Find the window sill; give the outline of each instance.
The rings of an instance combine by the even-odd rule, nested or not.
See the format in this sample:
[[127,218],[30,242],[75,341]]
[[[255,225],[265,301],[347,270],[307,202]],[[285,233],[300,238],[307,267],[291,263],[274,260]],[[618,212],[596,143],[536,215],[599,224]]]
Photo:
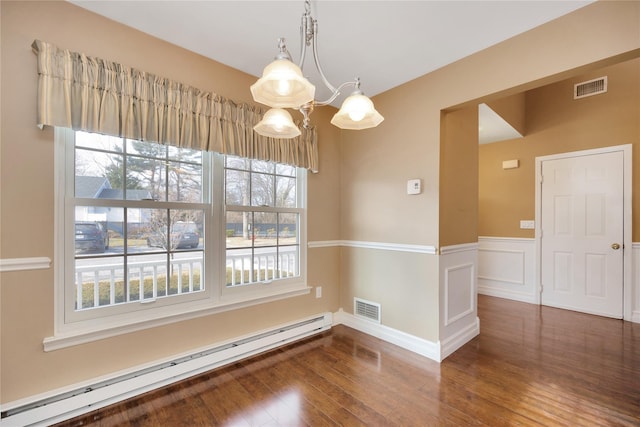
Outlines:
[[171,315],[124,324],[107,324],[100,328],[76,328],[72,330],[60,332],[43,340],[44,351],[47,352],[83,344],[124,334],[205,316],[223,312],[298,296],[309,294],[311,290],[310,286],[301,288],[284,290],[239,301],[222,301],[215,305],[202,306],[183,312]]

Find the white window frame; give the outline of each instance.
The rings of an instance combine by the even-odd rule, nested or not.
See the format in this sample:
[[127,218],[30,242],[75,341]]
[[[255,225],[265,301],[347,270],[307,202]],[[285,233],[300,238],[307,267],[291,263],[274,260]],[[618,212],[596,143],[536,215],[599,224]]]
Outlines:
[[[278,213],[294,213],[299,214],[299,250],[300,276],[296,277],[281,279],[277,279],[279,289],[288,289],[295,290],[299,285],[299,283],[302,279],[306,284],[306,244],[307,240],[306,233],[306,169],[301,168],[297,168],[296,173],[296,205],[299,208],[285,208],[254,206],[233,206],[234,211]],[[264,289],[274,286],[273,281],[263,281],[232,287],[222,286],[221,300],[227,302],[232,302],[249,298],[259,295],[264,292]],[[224,156],[216,155],[214,161],[215,162],[214,170],[221,170],[224,176]],[[220,279],[221,283],[226,283],[226,277],[225,276],[226,268],[220,269],[221,275]],[[221,218],[223,225],[221,230],[226,230],[225,211]],[[222,245],[222,249],[226,254],[226,244]],[[224,194],[221,196],[224,201]]]
[[[45,352],[122,334],[189,319],[300,295],[308,294],[311,288],[307,286],[306,229],[306,169],[297,168],[297,194],[300,211],[300,275],[296,278],[269,282],[259,282],[233,290],[226,289],[225,282],[226,260],[224,196],[224,155],[212,153],[203,153],[210,165],[210,183],[203,183],[203,190],[210,193],[202,198],[209,201],[210,214],[205,222],[206,234],[204,261],[205,279],[203,292],[185,295],[181,298],[167,298],[159,304],[131,303],[91,310],[86,313],[112,311],[109,315],[100,314],[79,316],[70,312],[69,293],[74,294],[74,259],[75,255],[74,238],[74,224],[75,204],[69,202],[75,178],[75,168],[68,165],[73,165],[75,131],[63,128],[55,128],[54,145],[55,176],[54,189],[54,272],[54,335],[44,339]],[[140,206],[145,207],[152,202],[139,201]],[[184,206],[177,203],[177,209]]]

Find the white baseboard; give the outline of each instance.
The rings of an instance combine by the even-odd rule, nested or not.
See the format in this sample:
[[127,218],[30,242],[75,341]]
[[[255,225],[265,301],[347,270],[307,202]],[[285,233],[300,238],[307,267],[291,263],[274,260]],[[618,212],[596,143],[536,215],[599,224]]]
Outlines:
[[341,309],[333,315],[333,325],[343,324],[359,331],[383,340],[421,355],[438,362],[442,361],[441,354],[440,343],[435,343],[377,323],[355,316]]
[[478,317],[476,317],[475,322],[469,325],[457,333],[440,342],[440,348],[441,360],[443,360],[472,339],[480,334],[480,321]]
[[525,293],[515,291],[507,290],[500,288],[494,288],[489,286],[478,284],[478,294],[502,298],[526,303],[537,304],[535,296]]
[[8,427],[19,426],[49,425],[69,419],[190,377],[281,346],[321,332],[330,329],[332,324],[332,313],[324,313],[225,342],[196,350],[192,352],[113,374],[109,377],[96,379],[3,405],[1,409],[3,417],[0,421],[0,425]]

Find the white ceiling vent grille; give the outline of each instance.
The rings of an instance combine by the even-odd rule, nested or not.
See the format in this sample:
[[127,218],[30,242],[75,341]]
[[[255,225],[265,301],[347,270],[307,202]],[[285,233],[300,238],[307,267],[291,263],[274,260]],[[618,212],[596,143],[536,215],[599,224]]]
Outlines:
[[356,316],[363,317],[376,322],[380,324],[380,304],[368,301],[358,298],[354,298],[354,312]]
[[580,83],[574,85],[574,99],[578,99],[607,92],[607,76],[606,76]]

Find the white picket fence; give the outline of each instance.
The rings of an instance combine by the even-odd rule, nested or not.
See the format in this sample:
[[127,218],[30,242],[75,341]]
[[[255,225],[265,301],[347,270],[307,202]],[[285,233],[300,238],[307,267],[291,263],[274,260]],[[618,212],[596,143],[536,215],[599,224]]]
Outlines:
[[[99,265],[76,266],[76,309],[86,309],[135,301],[152,301],[159,297],[197,292],[204,289],[202,274],[203,268],[203,256],[195,256],[170,260],[170,271],[167,275],[167,260],[128,262],[127,267],[128,284],[137,283],[136,286],[124,286],[124,269],[122,263],[107,263]],[[227,255],[226,264],[229,280],[226,286],[230,287],[300,275],[297,252],[258,254]],[[176,277],[177,287],[170,288],[168,276]],[[108,303],[105,297],[104,283],[108,283]],[[145,289],[145,282],[152,282],[152,289]],[[101,300],[100,290],[102,286],[103,295]],[[92,298],[88,297],[86,293],[92,293]]]

